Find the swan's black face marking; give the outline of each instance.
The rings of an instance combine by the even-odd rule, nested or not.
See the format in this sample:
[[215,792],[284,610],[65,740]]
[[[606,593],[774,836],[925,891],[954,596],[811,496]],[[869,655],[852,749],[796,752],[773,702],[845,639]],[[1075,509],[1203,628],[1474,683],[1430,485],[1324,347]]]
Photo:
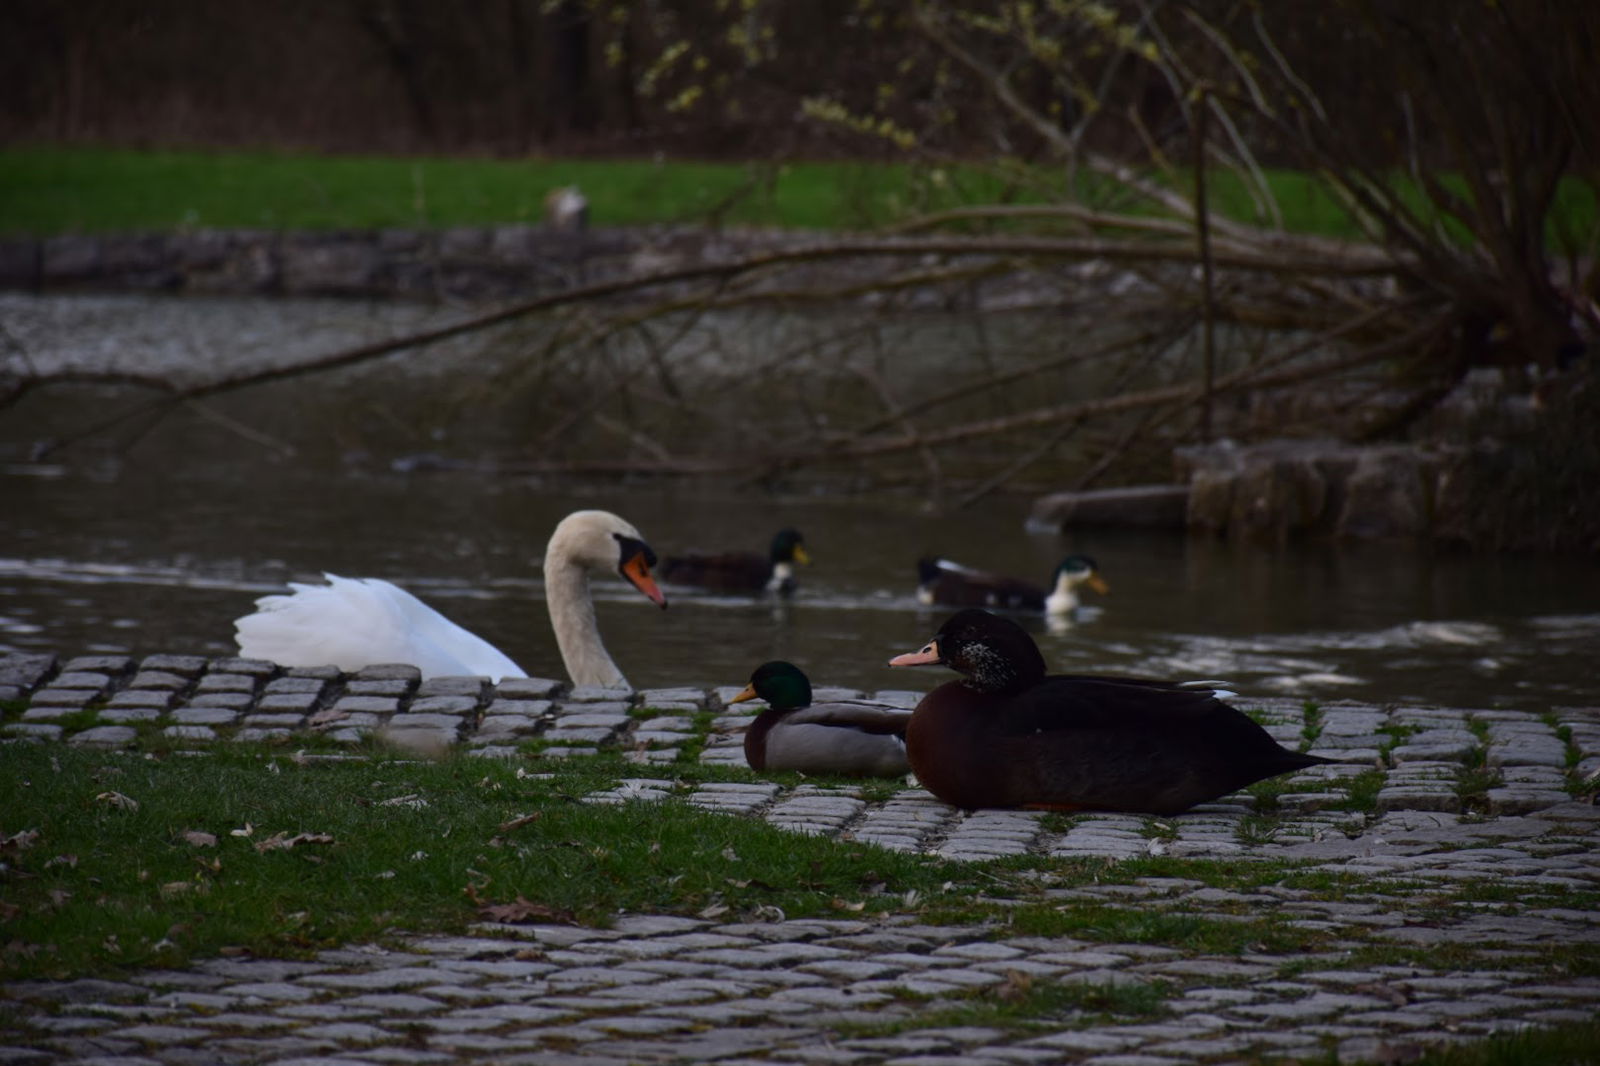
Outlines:
[[635,556],[643,556],[643,566],[647,570],[656,566],[658,561],[656,555],[649,545],[642,540],[619,533],[612,533],[613,537],[617,540],[619,547],[619,570],[629,562]]
[[651,568],[658,562],[653,550],[643,540],[618,533],[613,533],[619,548],[618,573],[661,608],[667,608],[667,601],[651,574]]

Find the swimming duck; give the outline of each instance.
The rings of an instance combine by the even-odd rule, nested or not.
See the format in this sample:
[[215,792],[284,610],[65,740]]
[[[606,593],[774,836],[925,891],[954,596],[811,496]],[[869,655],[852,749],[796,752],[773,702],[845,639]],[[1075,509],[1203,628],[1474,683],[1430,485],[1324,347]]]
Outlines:
[[787,595],[793,592],[797,584],[794,571],[795,564],[810,564],[801,533],[792,528],[785,528],[775,534],[766,557],[756,552],[692,553],[664,559],[661,569],[662,579],[670,583],[692,585],[723,591],[759,592],[766,591]]
[[745,757],[752,770],[785,770],[865,776],[902,776],[908,770],[904,735],[912,714],[904,709],[862,700],[842,700],[813,704],[810,681],[800,669],[787,661],[770,661],[755,669],[746,688],[730,700],[730,704],[760,698],[770,705],[749,725],[744,738]]
[[1042,611],[1056,616],[1069,614],[1080,605],[1078,589],[1085,585],[1101,595],[1109,592],[1108,584],[1098,575],[1094,560],[1083,554],[1072,554],[1063,559],[1054,572],[1050,590],[1022,580],[967,567],[942,558],[926,557],[918,560],[918,600],[926,605],[977,606],[1020,611]]
[[[234,620],[241,655],[292,667],[333,665],[348,673],[373,664],[407,663],[419,667],[423,677],[485,675],[493,681],[528,676],[515,662],[487,641],[467,631],[398,586],[378,578],[349,579],[326,573],[327,585],[291,583],[289,593],[258,598],[255,613]],[[561,657],[574,684],[628,688],[628,683],[601,642],[588,583],[591,572],[616,572],[663,609],[667,601],[650,573],[657,557],[634,526],[608,511],[587,510],[570,513],[555,527],[543,563],[548,611]]]
[[1284,749],[1259,724],[1217,698],[1210,682],[1192,686],[1170,682],[1074,675],[1046,675],[1045,662],[1032,638],[1016,623],[976,608],[953,614],[923,649],[892,658],[890,666],[941,664],[965,676],[933,689],[916,707],[907,734],[908,760],[919,781],[942,801],[964,809],[1024,807],[1064,810],[1091,809],[1171,815],[1261,780],[1330,760]]

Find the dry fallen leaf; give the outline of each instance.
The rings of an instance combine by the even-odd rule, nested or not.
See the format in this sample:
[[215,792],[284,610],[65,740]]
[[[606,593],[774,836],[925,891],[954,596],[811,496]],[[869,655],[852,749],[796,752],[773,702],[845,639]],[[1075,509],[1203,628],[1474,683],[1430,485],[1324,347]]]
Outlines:
[[403,806],[415,809],[425,808],[430,805],[426,799],[415,793],[395,797],[379,802],[377,806]]
[[44,868],[49,869],[56,866],[65,866],[69,868],[76,868],[78,863],[78,857],[74,854],[61,854],[53,857],[45,862]]
[[729,907],[719,903],[709,905],[698,912],[699,917],[709,919],[715,918],[728,912]]
[[137,811],[139,807],[139,802],[119,792],[113,791],[107,791],[98,794],[95,798],[99,802],[103,802],[110,806],[131,811]]
[[8,837],[0,837],[0,855],[9,852],[19,852],[30,847],[39,839],[40,833],[36,830],[22,830]]
[[1000,985],[995,987],[992,994],[1005,1002],[1016,1002],[1024,998],[1032,990],[1033,980],[1031,975],[1013,970],[1007,972],[1004,980]]
[[215,847],[218,839],[212,834],[200,831],[186,830],[181,834],[184,841],[196,847]]
[[830,904],[834,909],[849,912],[859,912],[865,909],[865,902],[851,902],[838,898],[834,898]]
[[242,828],[231,830],[230,835],[235,837],[246,838],[252,836],[254,832],[254,826],[247,821]]
[[479,907],[479,915],[487,920],[505,923],[519,923],[539,921],[555,921],[567,924],[577,924],[573,913],[528,900],[519,894],[514,902],[502,904],[484,904]]
[[332,844],[336,842],[331,835],[325,834],[301,833],[290,836],[285,832],[281,831],[269,838],[256,843],[255,847],[257,851],[263,853],[274,850],[291,849],[304,844]]
[[311,728],[315,728],[336,722],[348,717],[350,712],[328,708],[314,714],[309,718],[307,723]]
[[542,819],[542,812],[536,812],[532,814],[518,816],[500,824],[497,828],[500,833],[508,832]]

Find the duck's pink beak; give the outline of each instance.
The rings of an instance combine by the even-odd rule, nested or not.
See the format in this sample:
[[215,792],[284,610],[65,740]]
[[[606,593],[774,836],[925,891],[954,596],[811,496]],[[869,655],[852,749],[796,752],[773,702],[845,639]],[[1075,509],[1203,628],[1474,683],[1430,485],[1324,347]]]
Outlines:
[[932,641],[918,651],[906,653],[896,656],[889,661],[890,666],[937,665],[942,663],[942,658],[938,650],[937,641]]

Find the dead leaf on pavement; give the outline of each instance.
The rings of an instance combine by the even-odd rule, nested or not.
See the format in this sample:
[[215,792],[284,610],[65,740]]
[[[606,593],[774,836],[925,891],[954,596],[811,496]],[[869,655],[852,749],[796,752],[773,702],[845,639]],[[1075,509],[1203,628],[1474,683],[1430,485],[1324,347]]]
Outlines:
[[1016,1002],[1025,998],[1032,989],[1033,980],[1030,975],[1016,970],[1006,971],[1005,979],[1000,985],[995,987],[992,994],[996,997],[1007,1002]]

